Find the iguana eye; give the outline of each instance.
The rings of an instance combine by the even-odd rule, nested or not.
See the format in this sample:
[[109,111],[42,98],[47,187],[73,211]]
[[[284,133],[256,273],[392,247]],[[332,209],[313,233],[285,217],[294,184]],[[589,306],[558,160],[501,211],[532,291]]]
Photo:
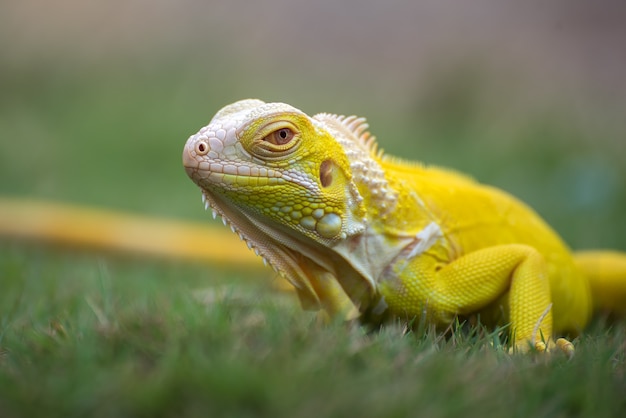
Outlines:
[[295,134],[291,129],[287,128],[281,128],[271,133],[262,139],[263,140],[278,146],[286,144],[294,138]]
[[289,120],[280,119],[268,123],[260,127],[252,126],[250,132],[244,132],[240,135],[242,143],[251,153],[257,157],[268,159],[282,158],[287,155],[296,151],[301,141],[301,132],[296,123]]

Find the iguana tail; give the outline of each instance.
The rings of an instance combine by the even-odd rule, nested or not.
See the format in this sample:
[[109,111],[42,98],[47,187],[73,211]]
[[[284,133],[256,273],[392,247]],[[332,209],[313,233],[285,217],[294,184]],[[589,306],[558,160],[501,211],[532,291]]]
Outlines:
[[626,253],[622,253],[614,251],[585,251],[575,253],[575,262],[588,278],[591,289],[594,309],[597,311],[606,311],[626,316]]

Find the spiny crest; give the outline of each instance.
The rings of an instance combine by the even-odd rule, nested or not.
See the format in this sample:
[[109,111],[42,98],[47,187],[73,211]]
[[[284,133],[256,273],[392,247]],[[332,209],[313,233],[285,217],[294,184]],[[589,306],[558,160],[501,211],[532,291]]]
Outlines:
[[379,159],[383,157],[383,150],[378,148],[378,144],[375,137],[368,131],[369,125],[364,117],[338,115],[326,113],[321,113],[314,116],[313,118],[324,122],[330,122],[334,125],[347,130],[350,135],[346,135],[347,138],[356,139],[356,144],[368,152],[371,157]]

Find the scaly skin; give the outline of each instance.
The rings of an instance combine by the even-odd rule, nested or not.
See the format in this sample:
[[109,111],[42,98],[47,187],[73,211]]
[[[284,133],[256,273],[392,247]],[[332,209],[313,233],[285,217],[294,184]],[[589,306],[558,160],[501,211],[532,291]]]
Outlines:
[[[187,174],[201,189],[207,206],[226,220],[244,241],[293,284],[305,308],[325,310],[329,315],[375,322],[391,317],[413,318],[425,315],[429,322],[445,327],[457,318],[480,314],[481,320],[493,324],[510,323],[515,348],[525,351],[529,346],[544,347],[542,340],[556,333],[579,332],[590,319],[595,291],[602,306],[617,310],[626,305],[626,255],[619,253],[588,253],[578,262],[554,231],[531,209],[506,193],[453,172],[402,161],[381,155],[362,118],[321,114],[311,117],[288,105],[246,99],[222,108],[207,126],[188,139],[182,155]],[[572,346],[563,339],[558,346]]]

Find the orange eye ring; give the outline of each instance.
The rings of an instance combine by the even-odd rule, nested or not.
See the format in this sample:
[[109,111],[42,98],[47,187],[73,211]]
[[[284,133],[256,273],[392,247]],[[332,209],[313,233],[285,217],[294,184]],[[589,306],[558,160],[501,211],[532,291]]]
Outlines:
[[299,147],[301,143],[301,132],[296,123],[289,120],[280,119],[280,120],[271,121],[260,127],[251,127],[252,132],[244,132],[241,136],[242,145],[254,156],[265,160],[269,160],[282,158],[296,151]]

